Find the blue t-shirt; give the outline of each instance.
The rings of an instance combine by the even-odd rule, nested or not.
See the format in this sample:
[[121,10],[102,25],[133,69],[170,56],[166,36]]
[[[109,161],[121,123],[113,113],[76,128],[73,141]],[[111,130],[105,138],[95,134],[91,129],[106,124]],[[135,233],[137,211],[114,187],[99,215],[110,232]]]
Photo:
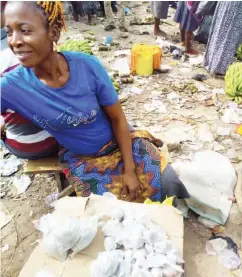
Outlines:
[[31,120],[37,125],[46,130],[55,137],[60,144],[75,154],[86,155],[93,155],[96,153],[113,138],[113,133],[111,125],[101,106],[107,106],[115,104],[118,100],[118,96],[106,71],[96,57],[76,52],[63,52],[69,66],[70,76],[66,84],[60,88],[50,88],[38,79],[31,68],[26,68],[19,66],[14,70],[6,74],[1,80],[1,107],[3,112],[7,109],[11,109],[21,114],[25,117]]

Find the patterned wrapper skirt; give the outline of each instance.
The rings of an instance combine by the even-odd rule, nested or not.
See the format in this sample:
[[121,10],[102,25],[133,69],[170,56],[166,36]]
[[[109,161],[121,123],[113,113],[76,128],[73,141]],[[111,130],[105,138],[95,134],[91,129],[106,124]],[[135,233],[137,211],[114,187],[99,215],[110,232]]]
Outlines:
[[[98,152],[95,157],[85,157],[74,154],[68,150],[62,149],[59,154],[63,170],[70,184],[74,186],[77,196],[87,197],[92,193],[102,195],[106,192],[111,192],[119,199],[126,200],[121,198],[121,193],[123,184],[124,164],[116,141],[111,141]],[[133,157],[135,162],[137,175],[140,181],[145,187],[143,194],[134,201],[142,203],[148,198],[154,201],[163,201],[167,197],[176,195],[179,198],[188,198],[189,194],[183,184],[176,175],[174,171],[161,154],[158,148],[164,144],[159,140],[154,138],[151,134],[146,131],[131,131],[133,153]]]

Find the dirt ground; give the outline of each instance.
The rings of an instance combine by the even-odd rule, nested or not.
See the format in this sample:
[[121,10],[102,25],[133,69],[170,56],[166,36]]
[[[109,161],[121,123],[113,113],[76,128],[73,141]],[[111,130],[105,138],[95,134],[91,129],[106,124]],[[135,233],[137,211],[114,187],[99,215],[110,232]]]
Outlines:
[[[210,77],[205,84],[190,79],[196,73],[208,74],[203,67],[190,68],[188,62],[174,62],[169,54],[164,54],[163,63],[172,67],[171,73],[154,75],[147,78],[136,78],[135,84],[144,91],[139,95],[129,95],[123,105],[128,120],[133,126],[147,128],[155,135],[160,136],[172,127],[189,125],[197,129],[203,123],[207,123],[213,134],[218,126],[226,126],[235,127],[221,121],[222,108],[214,105],[207,105],[204,100],[211,100],[211,91],[216,88],[224,88],[224,80]],[[41,237],[38,231],[34,229],[32,222],[52,210],[45,203],[45,197],[57,190],[53,174],[31,176],[32,183],[24,194],[17,196],[13,188],[13,176],[1,178],[1,210],[14,218],[1,231],[1,247],[9,244],[9,249],[1,254],[1,277],[17,277],[21,269]],[[189,217],[185,219],[184,240],[184,256],[186,264],[186,277],[223,277],[242,276],[242,271],[229,272],[219,265],[215,257],[206,256],[205,244],[211,235],[211,230],[198,222],[195,214],[189,212]],[[68,20],[68,32],[62,35],[61,41],[71,38],[75,35],[83,34],[90,29],[95,35],[96,43],[103,42],[106,35],[112,35],[114,40],[120,43],[119,46],[113,47],[111,51],[103,52],[93,51],[108,69],[115,59],[113,51],[124,49],[130,49],[134,43],[155,43],[156,39],[152,33],[153,25],[137,26],[129,26],[128,22],[135,16],[142,17],[151,15],[145,11],[149,3],[130,2],[136,8],[132,8],[133,15],[125,17],[129,29],[128,38],[120,39],[117,30],[109,33],[103,31],[103,21],[96,19],[96,26],[89,26],[82,22],[78,23]],[[242,245],[242,216],[236,204],[234,204],[223,233],[233,238],[241,251]],[[235,135],[228,138],[232,141],[227,145],[221,138],[215,136],[214,140],[223,146],[219,152],[225,155],[230,148],[240,155],[242,147],[242,139]],[[168,41],[175,43],[179,42],[178,26],[171,20],[175,10],[170,9],[169,17],[161,27],[168,33]],[[173,161],[188,159],[195,151],[188,142],[183,142],[181,147],[170,152]],[[161,99],[166,105],[167,113],[160,113],[156,111],[148,111],[144,109],[144,103],[149,103],[154,99]],[[167,99],[167,94],[175,90],[186,101],[179,107],[174,107]],[[214,142],[209,143],[203,143],[199,149],[214,149]],[[196,93],[192,93],[186,85],[191,82],[196,88]],[[235,163],[239,162],[241,156],[232,156],[231,161]],[[149,35],[138,35],[141,29],[149,32]],[[121,85],[121,95],[125,88],[130,88],[131,85]],[[200,52],[204,51],[204,45],[196,45]],[[21,169],[15,176],[22,175]]]

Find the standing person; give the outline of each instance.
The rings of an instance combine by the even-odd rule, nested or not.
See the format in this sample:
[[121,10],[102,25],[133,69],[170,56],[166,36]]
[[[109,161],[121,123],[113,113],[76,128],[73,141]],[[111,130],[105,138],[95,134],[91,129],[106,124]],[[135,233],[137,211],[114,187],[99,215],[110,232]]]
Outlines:
[[191,44],[192,34],[198,27],[201,20],[200,16],[195,16],[196,10],[198,6],[199,2],[200,1],[179,1],[178,4],[176,12],[174,17],[174,21],[180,24],[180,29],[181,45],[186,47],[185,48],[185,52],[189,54],[195,55],[198,54],[198,51],[192,48]]
[[[112,10],[111,1],[104,1],[104,5],[105,13],[107,21],[105,25],[105,31],[110,31],[116,28],[115,24],[114,23],[113,13]],[[124,32],[128,32],[128,30],[125,26],[125,17],[124,8],[125,8],[123,4],[124,2],[117,1],[118,15],[118,23],[120,31]]]
[[204,65],[207,69],[210,74],[216,74],[225,75],[228,67],[233,62],[233,58],[238,47],[242,42],[242,1],[219,1],[216,8],[211,25],[210,32],[205,54],[204,61]]
[[167,37],[167,34],[163,31],[160,28],[160,20],[163,19],[167,19],[168,12],[169,6],[169,2],[167,1],[151,1],[151,11],[153,14],[155,18],[154,33],[156,36],[160,36]]
[[71,1],[70,3],[72,4],[73,12],[73,17],[75,21],[79,21],[79,16],[86,16],[87,14],[88,20],[88,24],[92,24],[92,19],[94,14],[95,15],[99,9],[100,11],[101,9],[101,7],[99,1]]
[[155,201],[162,201],[168,196],[176,196],[180,198],[188,198],[189,194],[181,181],[157,148],[163,145],[161,141],[154,138],[146,131],[130,130],[126,118],[119,101],[118,96],[106,71],[96,57],[79,52],[57,52],[55,48],[65,24],[62,4],[58,1],[43,1],[33,2],[17,1],[7,3],[4,13],[9,46],[18,57],[20,65],[1,79],[1,108],[3,112],[9,109],[15,110],[54,136],[62,147],[60,158],[63,168],[68,179],[75,189],[78,196],[88,196],[92,193],[102,195],[108,190],[122,200],[141,202],[148,198]]

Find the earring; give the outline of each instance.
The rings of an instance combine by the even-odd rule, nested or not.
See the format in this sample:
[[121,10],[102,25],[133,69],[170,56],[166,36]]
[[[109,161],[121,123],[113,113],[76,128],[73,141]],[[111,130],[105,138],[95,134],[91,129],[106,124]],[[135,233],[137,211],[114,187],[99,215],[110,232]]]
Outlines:
[[57,52],[57,43],[55,42],[53,42],[53,51],[56,52]]

